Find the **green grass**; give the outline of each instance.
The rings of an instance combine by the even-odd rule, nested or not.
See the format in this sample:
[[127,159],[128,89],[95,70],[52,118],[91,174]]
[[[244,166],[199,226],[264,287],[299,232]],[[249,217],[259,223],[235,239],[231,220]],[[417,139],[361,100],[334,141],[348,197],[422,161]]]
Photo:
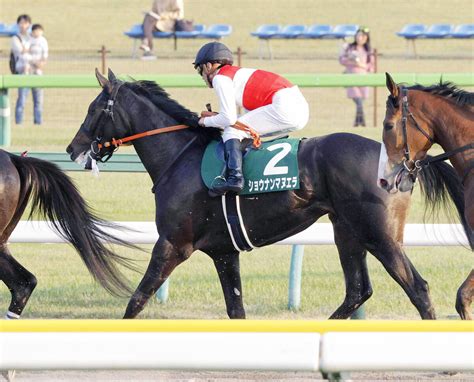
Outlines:
[[[472,72],[473,40],[433,40],[417,42],[420,59],[405,58],[405,42],[393,34],[406,23],[436,23],[447,22],[457,24],[472,22],[472,4],[471,0],[387,3],[376,0],[359,1],[267,0],[238,0],[238,6],[223,3],[218,6],[209,0],[186,0],[186,17],[205,24],[228,23],[234,26],[234,33],[224,41],[234,50],[240,45],[244,50],[243,65],[283,73],[339,73],[343,71],[337,60],[340,41],[276,41],[272,43],[276,57],[274,61],[257,59],[258,41],[248,34],[262,23],[329,23],[359,23],[371,27],[373,45],[379,51],[378,72]],[[156,41],[158,61],[148,62],[130,59],[131,41],[121,33],[142,19],[141,11],[150,7],[150,0],[69,1],[43,0],[37,3],[26,0],[0,0],[1,21],[13,22],[20,13],[26,12],[43,25],[52,51],[45,72],[49,74],[86,74],[101,66],[97,49],[104,44],[111,51],[107,63],[116,73],[131,74],[191,73],[194,54],[205,40],[179,41],[179,51],[174,53],[171,40]],[[242,255],[241,262],[245,305],[249,318],[326,318],[341,303],[344,293],[344,282],[335,246],[307,246],[305,252],[301,311],[295,313],[286,311],[290,247],[273,246]],[[75,252],[67,245],[36,245],[14,244],[11,249],[16,258],[38,276],[39,284],[23,316],[30,318],[120,318],[128,300],[111,297],[93,282]],[[98,93],[97,89],[46,89],[44,126],[33,126],[30,100],[25,111],[25,123],[21,126],[12,125],[12,151],[63,151],[84,119],[88,106]],[[226,318],[222,293],[212,262],[203,253],[197,253],[172,274],[169,304],[161,305],[152,300],[140,318]],[[107,219],[129,221],[154,220],[154,206],[150,180],[146,174],[101,174],[97,180],[87,173],[70,173],[91,206]],[[318,89],[302,89],[310,104],[311,116],[308,126],[294,136],[313,136],[345,131],[380,140],[386,93],[385,89],[378,89],[377,124],[372,128],[373,97],[365,103],[369,127],[352,129],[355,105],[345,95],[345,89]],[[472,267],[472,253],[465,248],[408,248],[407,253],[421,274],[430,284],[434,303],[441,318],[453,314],[455,292]],[[368,256],[375,295],[366,303],[369,318],[418,318],[417,313],[405,295],[376,260]],[[200,111],[208,101],[217,107],[217,99],[209,89],[168,89],[172,96],[192,110]],[[423,222],[424,204],[417,190],[413,197],[409,222]],[[7,58],[10,40],[3,38],[0,42],[0,73],[8,73]],[[142,260],[144,269],[148,260],[148,254],[119,249],[120,253]],[[5,309],[9,300],[7,288],[0,288],[0,308]],[[139,282],[140,274],[130,274],[134,287]],[[10,99],[12,112],[17,93],[13,89]],[[438,221],[448,222],[442,214]]]
[[[306,246],[303,273],[301,310],[292,313],[286,309],[288,294],[288,272],[291,252],[289,246],[275,246],[240,255],[244,300],[248,318],[261,319],[326,319],[344,298],[344,282],[336,251],[333,246]],[[65,245],[15,245],[10,246],[16,258],[37,276],[39,283],[24,313],[23,318],[120,318],[125,310],[127,299],[112,297],[92,281],[81,261],[71,248]],[[140,316],[142,318],[226,318],[224,301],[217,275],[212,262],[206,255],[198,252],[176,269],[171,278],[169,303],[162,305],[153,298]],[[457,288],[472,267],[471,254],[468,250],[445,248],[409,248],[408,252],[412,261],[422,275],[430,284],[432,298],[439,317],[444,318],[454,314],[454,298]],[[388,275],[379,263],[370,256],[368,263],[375,295],[366,303],[367,318],[388,319],[418,319],[417,312],[401,289]],[[120,253],[141,261],[144,268],[150,255],[121,249]],[[4,308],[9,298],[7,288],[1,288],[0,299]],[[137,284],[141,275],[127,272],[133,286]]]

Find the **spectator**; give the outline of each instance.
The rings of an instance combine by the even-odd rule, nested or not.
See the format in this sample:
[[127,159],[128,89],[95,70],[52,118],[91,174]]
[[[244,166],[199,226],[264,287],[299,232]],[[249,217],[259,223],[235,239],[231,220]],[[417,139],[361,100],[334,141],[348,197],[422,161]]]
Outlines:
[[143,23],[144,39],[140,47],[144,52],[143,58],[148,59],[154,59],[156,58],[153,52],[153,31],[170,32],[174,32],[176,20],[181,20],[184,16],[184,7],[183,0],[154,0],[152,6],[152,10],[146,13]]
[[[29,74],[31,70],[30,62],[31,60],[31,56],[29,51],[30,47],[30,40],[29,29],[31,25],[31,20],[30,16],[26,14],[23,14],[17,17],[17,24],[19,29],[19,33],[12,37],[11,45],[11,49],[16,61],[15,68],[16,74]],[[15,116],[16,124],[21,124],[22,122],[25,103],[29,88],[18,88],[18,98],[16,103]]]
[[[30,43],[31,67],[31,74],[38,75],[42,75],[44,66],[46,63],[48,56],[48,44],[46,39],[43,35],[44,31],[42,26],[39,24],[33,24]],[[34,124],[42,124],[43,95],[43,90],[39,88],[33,88],[32,90],[34,109]]]
[[[339,62],[346,67],[345,73],[366,74],[374,71],[374,57],[373,52],[370,46],[370,40],[369,29],[366,27],[361,27],[356,33],[354,42],[344,46],[339,58]],[[363,101],[368,97],[369,91],[368,87],[351,87],[347,89],[347,97],[353,99],[356,105],[356,115],[354,123],[354,127],[361,126],[366,126],[363,105]]]

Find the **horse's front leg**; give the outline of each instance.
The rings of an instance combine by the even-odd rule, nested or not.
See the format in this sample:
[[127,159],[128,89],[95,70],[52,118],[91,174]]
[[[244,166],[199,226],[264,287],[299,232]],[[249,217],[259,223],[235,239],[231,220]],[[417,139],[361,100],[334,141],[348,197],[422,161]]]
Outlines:
[[182,262],[188,258],[190,254],[184,255],[176,250],[174,246],[165,239],[160,238],[153,249],[149,265],[139,285],[130,300],[123,318],[135,318],[143,309],[148,301],[166,280],[175,268]]
[[245,311],[243,306],[242,291],[240,272],[239,253],[237,252],[233,252],[230,254],[212,256],[220,280],[224,295],[228,316],[232,319],[245,319]]

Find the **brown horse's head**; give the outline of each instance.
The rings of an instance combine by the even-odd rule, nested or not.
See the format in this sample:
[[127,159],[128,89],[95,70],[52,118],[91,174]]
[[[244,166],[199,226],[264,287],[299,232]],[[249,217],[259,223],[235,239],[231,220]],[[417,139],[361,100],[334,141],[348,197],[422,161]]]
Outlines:
[[428,150],[433,143],[432,132],[422,111],[422,102],[416,91],[411,91],[395,83],[390,74],[386,73],[386,84],[390,94],[387,100],[385,118],[383,124],[383,143],[379,162],[378,185],[390,192],[407,191],[412,189],[418,169],[417,162],[425,157]]

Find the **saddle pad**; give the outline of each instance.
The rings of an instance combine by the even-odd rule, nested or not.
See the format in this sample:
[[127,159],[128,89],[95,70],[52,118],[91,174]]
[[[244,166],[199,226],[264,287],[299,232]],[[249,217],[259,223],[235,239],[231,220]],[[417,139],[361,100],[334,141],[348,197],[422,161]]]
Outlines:
[[[292,190],[300,187],[297,155],[300,139],[278,139],[268,142],[264,142],[259,149],[252,149],[244,156],[243,165],[245,184],[241,195]],[[225,164],[223,156],[223,142],[212,141],[206,148],[201,165],[201,175],[206,187],[211,188],[215,178],[225,174]]]

